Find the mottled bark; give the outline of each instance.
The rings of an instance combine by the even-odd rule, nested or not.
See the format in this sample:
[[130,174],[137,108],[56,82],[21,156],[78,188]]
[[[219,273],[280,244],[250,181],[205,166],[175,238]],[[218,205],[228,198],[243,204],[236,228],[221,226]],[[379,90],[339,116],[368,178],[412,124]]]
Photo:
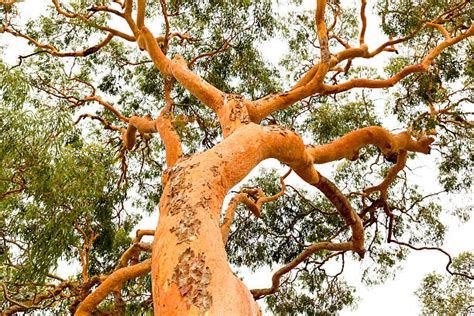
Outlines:
[[[474,25],[452,35],[437,21],[426,22],[412,33],[402,38],[388,40],[370,52],[366,43],[367,19],[365,13],[366,1],[362,0],[360,11],[361,28],[358,47],[352,47],[341,39],[335,37],[345,48],[341,51],[332,53],[328,42],[331,38],[325,22],[326,0],[316,0],[315,24],[320,48],[320,60],[288,91],[267,96],[257,100],[248,100],[241,96],[221,91],[189,69],[201,55],[191,60],[189,64],[179,55],[171,58],[166,55],[169,37],[184,35],[170,32],[165,0],[161,1],[166,33],[156,38],[146,26],[147,0],[125,0],[121,3],[122,11],[106,6],[95,6],[90,10],[106,12],[124,20],[128,25],[133,35],[105,26],[94,26],[106,33],[106,37],[96,45],[76,52],[61,52],[53,45],[42,43],[6,24],[2,27],[3,31],[27,40],[43,52],[58,57],[85,57],[100,50],[115,37],[136,43],[140,49],[146,51],[165,80],[164,92],[166,105],[157,118],[133,116],[127,118],[95,94],[82,100],[76,100],[74,106],[95,100],[114,114],[127,128],[112,126],[98,116],[86,115],[101,122],[109,129],[122,132],[123,150],[133,150],[137,134],[159,133],[165,146],[168,169],[163,176],[164,191],[160,203],[160,215],[152,249],[152,259],[128,266],[129,262],[134,262],[137,252],[149,247],[138,239],[122,256],[116,270],[101,283],[99,287],[85,298],[76,310],[78,315],[89,315],[109,293],[114,293],[116,304],[121,305],[120,289],[125,281],[152,271],[153,299],[155,315],[257,315],[261,311],[254,300],[277,291],[281,277],[317,251],[353,251],[364,255],[364,228],[361,220],[343,193],[328,179],[318,173],[313,165],[344,159],[357,160],[359,150],[366,145],[376,145],[387,159],[396,163],[387,176],[379,185],[366,189],[365,194],[380,191],[382,203],[388,187],[405,165],[408,152],[429,153],[433,138],[422,136],[414,138],[407,131],[394,135],[381,127],[372,126],[353,131],[329,144],[305,145],[301,137],[287,128],[275,125],[265,126],[257,124],[274,112],[288,108],[297,102],[314,95],[334,94],[354,88],[388,88],[413,73],[426,71],[433,61],[445,49],[473,35]],[[261,197],[253,202],[244,191],[231,201],[223,226],[219,222],[225,197],[231,188],[243,179],[258,163],[269,158],[274,158],[287,165],[306,182],[318,189],[333,205],[352,232],[350,240],[338,243],[323,241],[309,245],[301,254],[275,272],[270,288],[255,290],[251,293],[232,272],[228,263],[225,246],[237,203],[243,203],[258,217],[261,204],[276,198],[284,193],[284,182],[280,193],[271,197]],[[408,41],[425,27],[437,29],[445,38],[426,54],[419,64],[408,65],[387,79],[374,80],[363,78],[332,85],[327,84],[326,77],[329,71],[347,72],[354,58],[371,58],[385,51],[396,51],[394,45]],[[173,126],[173,117],[171,92],[174,82],[182,86],[217,115],[224,138],[221,143],[207,151],[183,159],[180,139]],[[58,0],[52,0],[55,10],[67,20],[79,19],[87,23],[90,16],[63,10]],[[16,0],[3,0],[2,4],[12,4]],[[87,279],[87,268],[83,274]]]

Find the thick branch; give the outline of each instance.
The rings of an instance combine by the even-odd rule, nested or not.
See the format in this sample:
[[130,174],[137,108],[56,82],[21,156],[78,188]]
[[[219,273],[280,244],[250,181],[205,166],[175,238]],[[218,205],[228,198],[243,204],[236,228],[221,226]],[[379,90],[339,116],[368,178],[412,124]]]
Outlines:
[[132,150],[135,144],[136,140],[136,132],[145,133],[143,134],[155,133],[157,132],[156,121],[152,119],[149,115],[143,117],[133,116],[129,118],[129,123],[127,129],[123,134],[124,147],[128,149],[128,150]]
[[365,44],[365,34],[367,26],[367,21],[366,17],[365,12],[367,1],[365,0],[361,0],[360,16],[361,18],[361,29],[359,38],[359,42],[361,46]]
[[369,145],[376,145],[384,155],[388,157],[402,151],[420,152],[426,154],[430,153],[430,145],[434,140],[433,138],[424,136],[417,140],[412,139],[408,132],[404,132],[394,135],[382,127],[376,126],[371,126],[350,132],[329,144],[308,146],[308,152],[313,158],[313,162],[319,164],[325,163],[345,158],[352,160],[357,158],[359,150],[363,147]]
[[[382,80],[360,79],[354,79],[344,83],[336,85],[328,85],[320,83],[321,78],[317,75],[325,72],[321,63],[314,65],[290,91],[268,96],[253,102],[253,105],[249,107],[249,113],[253,122],[258,122],[273,112],[287,108],[296,102],[315,94],[334,94],[356,88],[387,88],[392,86],[407,76],[413,73],[426,71],[436,57],[445,49],[474,34],[474,26],[471,26],[467,31],[453,38],[448,38],[433,48],[420,64],[411,65],[404,68],[390,78]],[[332,56],[328,65],[329,69],[334,67],[341,62],[348,59],[359,58],[371,58],[386,50],[394,51],[394,49],[387,48],[394,45],[408,40],[414,37],[423,27],[422,26],[409,35],[402,38],[388,41],[380,46],[372,52],[369,52],[366,43],[357,48],[348,48]]]
[[424,136],[417,140],[412,139],[408,132],[404,132],[394,135],[381,127],[375,126],[372,126],[353,131],[336,140],[331,143],[323,145],[309,146],[307,150],[313,159],[313,163],[321,164],[345,158],[352,160],[357,158],[358,152],[361,148],[370,144],[377,146],[385,156],[389,157],[394,154],[398,154],[401,150],[416,152],[420,152],[426,154],[430,153],[430,145],[434,140],[433,138]]
[[141,30],[144,26],[145,15],[146,9],[146,0],[138,0],[137,3],[137,16],[136,21],[138,29]]
[[152,34],[146,27],[143,27],[140,36],[143,40],[145,44],[145,47],[155,65],[164,76],[172,76],[179,82],[193,95],[206,105],[216,112],[217,112],[223,103],[223,93],[218,89],[213,86],[191,71],[182,57],[178,55],[173,61],[167,58],[163,53]]
[[320,174],[319,178],[319,182],[313,185],[317,188],[328,198],[338,211],[343,218],[346,224],[350,226],[352,231],[351,248],[349,249],[356,252],[363,257],[365,251],[364,248],[364,230],[361,219],[353,209],[351,205],[347,199],[337,187],[336,185]]
[[350,242],[338,243],[334,243],[330,241],[326,241],[318,242],[306,248],[303,252],[290,262],[278,270],[272,277],[272,286],[269,288],[252,290],[251,292],[256,299],[275,293],[278,289],[280,284],[280,280],[283,275],[289,272],[317,251],[325,250],[332,251],[352,251],[357,252],[360,256],[364,256],[364,230],[362,222],[359,216],[354,211],[348,200],[332,182],[320,175],[317,183],[313,185],[319,189],[331,202],[336,208],[345,221],[346,225],[350,226],[352,231],[352,238]]
[[146,274],[151,270],[151,259],[147,259],[147,260],[132,266],[122,268],[117,270],[108,276],[103,283],[80,304],[75,314],[77,316],[84,316],[92,314],[97,305],[101,303],[107,296],[111,292],[118,288],[121,288],[126,281],[133,279]]
[[124,252],[120,258],[115,270],[128,266],[128,263],[130,259],[138,254],[143,251],[151,252],[152,246],[150,243],[145,243],[137,241],[135,241],[132,246],[131,246]]

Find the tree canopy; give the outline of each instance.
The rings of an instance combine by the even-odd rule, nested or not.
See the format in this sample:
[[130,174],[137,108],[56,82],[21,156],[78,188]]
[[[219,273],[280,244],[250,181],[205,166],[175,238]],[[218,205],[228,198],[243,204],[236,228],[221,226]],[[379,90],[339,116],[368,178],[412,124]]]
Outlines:
[[[473,89],[474,70],[473,11],[469,0],[337,1],[317,0],[311,9],[304,9],[301,0],[166,1],[96,0],[44,1],[44,10],[26,20],[30,1],[0,1],[2,52],[16,49],[5,44],[14,38],[29,44],[30,50],[12,61],[0,59],[0,310],[7,314],[39,310],[57,313],[136,314],[157,312],[167,293],[193,313],[218,310],[219,300],[214,288],[225,292],[228,283],[237,288],[240,281],[220,281],[213,249],[234,267],[247,267],[254,271],[265,265],[274,271],[270,288],[244,290],[252,300],[264,299],[269,313],[327,315],[357,304],[357,290],[342,278],[345,260],[363,260],[369,262],[360,277],[368,284],[380,283],[397,272],[410,251],[429,250],[445,254],[447,276],[428,274],[417,293],[426,313],[465,313],[474,303],[472,284],[474,259],[468,251],[455,258],[442,248],[447,228],[446,219],[449,215],[467,223],[473,205],[450,207],[448,199],[472,192],[474,168]],[[413,180],[412,160],[433,161],[438,184],[424,186]],[[276,37],[289,48],[277,64],[265,57]],[[256,168],[258,162],[275,157],[281,164]],[[139,221],[158,211],[160,224]],[[368,28],[380,29],[380,39],[367,38]],[[325,267],[337,264],[342,270],[333,276]],[[292,171],[302,179],[298,184],[287,182]],[[167,251],[172,259],[163,259]]]

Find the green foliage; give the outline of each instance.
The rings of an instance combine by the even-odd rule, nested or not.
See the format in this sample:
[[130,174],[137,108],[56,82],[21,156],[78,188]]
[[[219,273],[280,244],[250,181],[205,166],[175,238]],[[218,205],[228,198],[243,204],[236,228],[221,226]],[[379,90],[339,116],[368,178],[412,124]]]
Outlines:
[[365,96],[357,96],[356,99],[363,99],[360,101],[355,101],[351,102],[343,99],[335,102],[328,101],[319,105],[305,120],[306,130],[316,144],[326,144],[354,130],[369,126],[378,125],[380,124],[379,120],[374,112],[374,104],[369,100],[364,100]]
[[[423,307],[422,311],[422,315],[432,315],[436,314],[447,315],[469,315],[472,311],[474,300],[474,288],[471,281],[464,277],[457,275],[450,275],[444,276],[434,272],[425,276],[420,287],[416,292],[418,298]],[[471,274],[474,272],[474,254],[467,252],[462,253],[453,260],[452,269],[457,272]]]
[[354,295],[355,289],[349,286],[343,281],[329,277],[325,273],[311,272],[313,273],[302,272],[298,279],[304,286],[307,290],[297,289],[283,285],[278,293],[265,299],[270,311],[276,315],[309,315],[314,316],[333,315],[345,307],[354,305],[357,299]]
[[[0,276],[5,285],[9,287],[11,282],[44,282],[47,275],[55,272],[60,262],[76,266],[79,262],[79,253],[83,248],[84,239],[79,229],[83,229],[90,238],[89,226],[99,237],[94,241],[89,269],[91,275],[107,272],[114,267],[119,256],[130,244],[130,234],[137,221],[137,215],[119,213],[125,196],[122,190],[116,189],[119,176],[113,156],[109,155],[109,149],[98,143],[86,142],[81,135],[81,131],[72,125],[73,121],[70,115],[58,107],[45,105],[27,92],[33,88],[24,81],[14,81],[25,76],[17,71],[9,71],[2,65],[6,75],[2,77],[6,85],[2,86],[2,100],[0,104],[0,163],[0,192],[13,192],[0,198],[0,232],[3,239],[0,257]],[[21,289],[26,297],[34,294],[34,290],[26,287]]]

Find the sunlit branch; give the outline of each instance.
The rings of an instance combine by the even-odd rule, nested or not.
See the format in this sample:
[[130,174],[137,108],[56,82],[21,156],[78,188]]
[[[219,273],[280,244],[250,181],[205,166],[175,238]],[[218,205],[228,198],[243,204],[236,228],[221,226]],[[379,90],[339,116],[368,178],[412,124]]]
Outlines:
[[95,291],[88,295],[84,301],[80,303],[75,314],[77,316],[82,316],[89,315],[93,312],[97,305],[101,303],[106,297],[106,296],[117,288],[121,288],[126,281],[130,280],[149,273],[151,269],[151,258],[135,265],[118,269],[108,276],[99,286]]
[[314,78],[310,81],[314,82],[315,89],[319,89],[319,86],[322,84],[327,72],[331,65],[329,65],[331,56],[329,49],[328,36],[326,25],[324,18],[325,18],[326,0],[318,0],[317,3],[315,16],[315,20],[317,31],[318,38],[320,46],[320,63]]
[[[413,73],[426,71],[436,57],[445,49],[474,34],[474,26],[471,26],[467,31],[453,38],[449,38],[439,44],[433,49],[428,54],[421,63],[408,66],[404,68],[389,79],[380,80],[364,79],[354,79],[347,82],[335,85],[329,85],[321,83],[321,74],[326,74],[327,70],[322,67],[325,63],[319,63],[313,66],[291,90],[274,95],[270,95],[253,102],[253,106],[249,107],[249,112],[253,122],[258,122],[272,113],[276,111],[285,109],[295,103],[315,94],[334,94],[349,90],[353,88],[386,88],[394,85],[407,76]],[[342,61],[357,58],[371,58],[384,51],[396,51],[394,45],[404,42],[412,38],[422,29],[429,25],[423,24],[411,34],[405,37],[385,42],[372,52],[368,52],[368,47],[364,44],[356,48],[348,48],[331,56],[328,69],[334,67]]]
[[361,46],[365,44],[365,34],[367,26],[367,19],[365,13],[367,1],[365,0],[361,0],[360,14],[361,20],[361,29],[359,38],[359,42]]
[[128,262],[135,256],[141,252],[145,251],[147,252],[151,252],[152,245],[149,243],[138,242],[134,242],[133,245],[128,248],[122,255],[116,268],[115,267],[116,270],[124,267],[128,266]]
[[137,14],[136,21],[138,29],[140,30],[144,27],[145,23],[144,22],[145,18],[146,6],[146,0],[137,0]]
[[216,112],[221,106],[223,102],[223,93],[218,89],[213,86],[191,71],[182,57],[178,55],[172,61],[165,56],[156,41],[151,32],[144,26],[140,35],[146,45],[147,50],[156,67],[159,69],[163,76],[172,76],[179,82],[192,94],[202,102]]
[[105,101],[102,97],[94,95],[84,98],[84,101],[95,101],[97,102],[114,115],[121,121],[127,123],[129,122],[129,119],[123,115],[113,106],[109,103]]
[[430,22],[426,23],[426,25],[427,25],[434,28],[438,29],[443,35],[447,40],[451,39],[451,35],[449,33],[445,28],[443,25]]
[[405,150],[401,150],[398,155],[397,157],[396,164],[392,167],[383,181],[379,184],[375,186],[369,187],[364,190],[364,193],[368,195],[372,193],[373,192],[379,191],[383,193],[386,192],[389,186],[394,180],[398,173],[405,167],[407,159],[407,151]]
[[[399,162],[386,179],[389,184],[394,179],[392,179],[404,165],[407,150],[414,150],[424,152],[428,152],[432,139],[425,138],[419,142],[412,140],[408,133],[402,133],[394,136],[384,129],[379,127],[369,127],[356,131],[352,132],[330,144],[314,147],[309,147],[307,150],[313,158],[316,163],[320,163],[327,162],[346,157],[354,158],[354,154],[362,147],[370,143],[376,145],[386,154],[392,152],[399,152]],[[277,292],[279,286],[281,277],[290,271],[316,251],[322,250],[337,251],[346,251],[350,250],[359,253],[362,257],[364,253],[364,227],[360,217],[352,208],[348,200],[333,183],[321,175],[319,175],[319,181],[312,183],[318,189],[328,198],[338,211],[343,218],[347,226],[350,226],[352,231],[352,237],[350,242],[338,244],[327,241],[316,243],[306,249],[297,257],[292,261],[277,271],[272,278],[272,287],[265,289],[252,290],[253,297],[258,298]],[[380,207],[379,203],[373,206]],[[366,213],[370,210],[367,208]]]
[[89,253],[92,248],[94,240],[99,236],[94,232],[92,228],[88,222],[86,223],[89,231],[89,237],[87,234],[80,226],[75,220],[74,222],[74,226],[81,234],[84,241],[83,243],[83,247],[80,253],[80,258],[82,266],[82,272],[83,282],[86,283],[89,281],[89,276],[88,272],[89,268]]
[[428,54],[421,63],[408,66],[404,68],[388,79],[375,80],[369,79],[355,79],[336,85],[325,85],[323,94],[330,94],[339,93],[354,88],[385,88],[390,87],[409,75],[418,72],[425,72],[429,67],[435,58],[445,49],[459,42],[464,39],[474,35],[474,27],[472,24],[471,27],[465,32],[453,38],[447,39],[439,44],[433,49]]
[[430,152],[430,144],[435,140],[430,137],[423,136],[416,140],[412,139],[409,133],[404,132],[394,135],[381,127],[375,126],[371,126],[350,132],[343,136],[328,144],[308,146],[307,150],[313,158],[314,163],[320,164],[338,160],[344,158],[354,161],[358,156],[358,151],[369,144],[376,145],[386,157],[396,154],[401,150],[405,150],[427,154]]

